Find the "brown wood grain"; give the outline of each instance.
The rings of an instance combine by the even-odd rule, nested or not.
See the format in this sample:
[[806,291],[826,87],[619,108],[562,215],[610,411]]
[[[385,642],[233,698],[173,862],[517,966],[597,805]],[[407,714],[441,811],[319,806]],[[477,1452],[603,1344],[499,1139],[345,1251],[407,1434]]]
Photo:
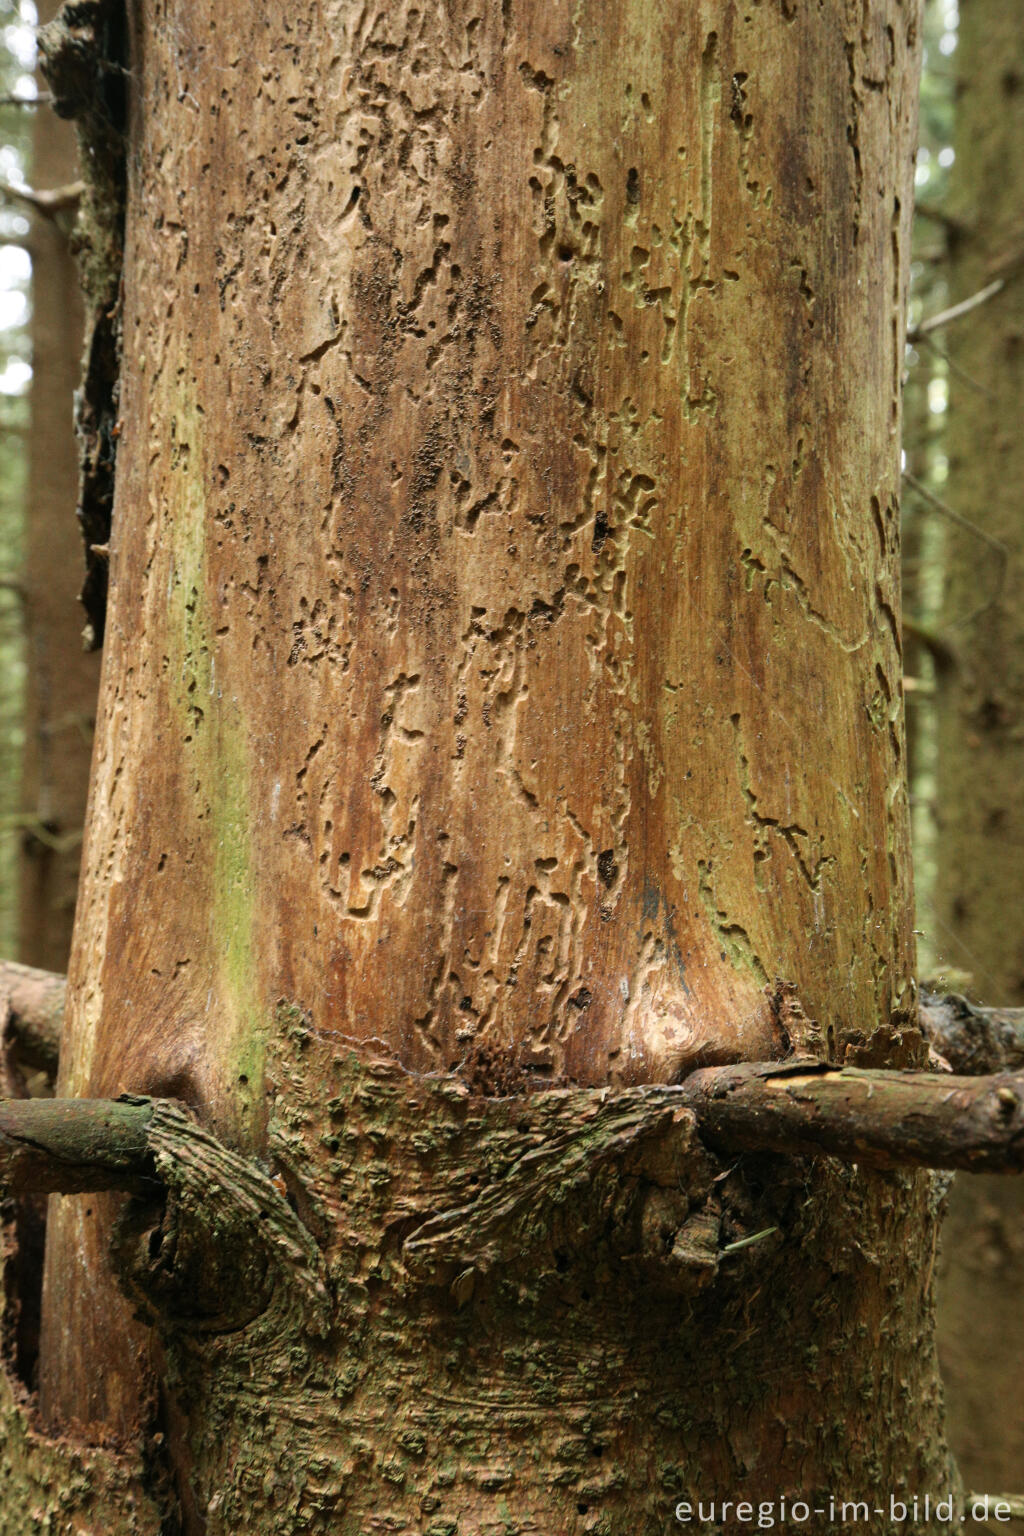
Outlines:
[[[67,1096],[172,1095],[194,1104],[226,1145],[260,1153],[280,1087],[281,998],[309,1020],[309,1040],[337,1052],[378,1039],[417,1074],[478,1065],[483,1082],[515,1069],[595,1088],[669,1084],[697,1065],[768,1056],[814,1019],[826,1048],[913,1057],[915,1012],[896,586],[899,397],[917,43],[916,4],[551,3],[265,7],[173,1],[132,8],[121,413],[104,673],[58,1091]],[[131,1435],[148,1410],[151,1354],[108,1272],[112,1200],[53,1202],[40,1370],[43,1415]],[[403,1495],[384,1492],[364,1507],[404,1521]],[[557,1490],[535,1507],[542,1528],[559,1527]],[[890,1220],[865,1187],[865,1222]],[[867,1286],[859,1305],[874,1318],[883,1299]]]

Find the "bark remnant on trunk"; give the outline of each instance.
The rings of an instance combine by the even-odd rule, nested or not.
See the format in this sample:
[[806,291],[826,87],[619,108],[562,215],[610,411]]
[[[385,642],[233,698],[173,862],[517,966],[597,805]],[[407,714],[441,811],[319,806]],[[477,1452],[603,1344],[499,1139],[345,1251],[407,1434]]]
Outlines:
[[[663,1533],[675,1498],[828,1486],[920,1490],[949,1483],[928,1329],[935,1181],[749,1157],[702,1174],[643,1163],[610,1095],[678,1080],[690,1066],[781,1053],[805,1039],[823,1061],[917,1061],[895,582],[900,389],[917,5],[756,6],[628,0],[611,6],[329,3],[286,12],[163,1],[133,9],[122,404],[104,687],[59,1093],[181,1097],[239,1157],[269,1156],[324,1269],[329,1327],[285,1279],[241,1328],[206,1328],[150,1298],[151,1335],[120,1303],[107,1261],[116,1196],[52,1201],[40,1377],[44,1415],[137,1436],[159,1366],[165,1441],[188,1530],[363,1529]],[[540,1086],[566,1079],[608,1099],[614,1154],[531,1161]],[[130,1211],[117,1230],[141,1306],[157,1271],[205,1259],[172,1213]],[[561,1198],[529,1203],[530,1180],[551,1177]]]
[[[246,1529],[322,1532],[411,1523],[424,1533],[593,1532],[650,1536],[664,1531],[677,1501],[739,1496],[757,1502],[805,1490],[809,1457],[817,1490],[855,1490],[876,1505],[880,1487],[905,1500],[954,1485],[937,1426],[941,1402],[928,1346],[930,1269],[907,1272],[901,1245],[910,1227],[934,1235],[936,1185],[923,1176],[871,1174],[765,1156],[718,1161],[701,1146],[677,1089],[575,1090],[483,1099],[454,1076],[418,1078],[357,1042],[325,1041],[297,1009],[282,1009],[268,1073],[272,1106],[267,1146],[275,1171],[268,1180],[232,1154],[202,1152],[202,1133],[172,1110],[164,1126],[169,1201],[132,1204],[119,1223],[117,1249],[134,1299],[158,1331],[179,1415],[176,1455],[187,1468],[190,1518],[210,1536]],[[831,1411],[805,1423],[793,1409],[812,1386],[827,1392]],[[818,1305],[794,1306],[794,1267]],[[209,1263],[212,1251],[234,1258],[234,1280]],[[258,1204],[240,1226],[248,1188]],[[870,1431],[857,1407],[872,1401]],[[673,1099],[653,1115],[646,1099]]]

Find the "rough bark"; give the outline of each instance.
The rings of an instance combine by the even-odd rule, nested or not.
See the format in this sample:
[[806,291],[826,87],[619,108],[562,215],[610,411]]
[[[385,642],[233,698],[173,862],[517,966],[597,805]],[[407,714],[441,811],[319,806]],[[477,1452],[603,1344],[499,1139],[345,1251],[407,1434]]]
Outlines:
[[[271,1179],[179,1114],[160,1112],[156,1165],[170,1197],[128,1207],[114,1236],[123,1282],[161,1337],[190,1472],[184,1495],[186,1528],[344,1531],[405,1526],[425,1532],[664,1531],[677,1501],[732,1495],[774,1501],[798,1488],[855,1489],[885,1507],[878,1531],[946,1529],[887,1519],[889,1489],[904,1500],[952,1484],[936,1430],[939,1398],[927,1336],[929,1265],[907,1271],[901,1249],[909,1230],[932,1225],[927,1181],[764,1157],[720,1163],[701,1146],[679,1088],[571,1089],[510,1098],[481,1097],[454,1076],[418,1077],[358,1044],[324,1040],[296,1010],[281,1011],[269,1068],[275,1090],[266,1148],[278,1173]],[[794,1271],[803,1270],[816,1306],[794,1305]],[[864,1334],[881,1338],[884,1348],[865,1350]]]
[[[104,686],[59,1086],[65,1096],[177,1095],[231,1154],[186,1162],[172,1197],[115,1213],[115,1195],[52,1200],[40,1374],[44,1418],[140,1441],[154,1403],[186,1530],[662,1533],[679,1497],[775,1497],[797,1488],[930,1492],[949,1484],[928,1326],[935,1182],[755,1155],[720,1164],[684,1124],[671,1159],[636,1134],[633,1096],[692,1067],[811,1046],[820,1058],[867,1067],[922,1058],[913,984],[895,578],[900,370],[916,42],[914,5],[544,4],[261,8],[171,2],[133,10],[124,301],[125,365]],[[141,1321],[130,1320],[106,1258],[110,1236]],[[253,1203],[240,1230],[225,1188]]]
[[[1014,853],[1024,836],[1024,590],[1021,585],[1024,521],[1019,490],[1024,471],[1019,405],[1024,379],[1020,339],[1024,325],[1024,229],[1021,225],[1024,149],[1024,43],[1018,7],[1003,0],[962,8],[957,51],[956,161],[951,173],[950,205],[957,221],[951,246],[950,299],[963,300],[1002,276],[1004,289],[942,333],[951,357],[948,499],[1005,553],[963,532],[950,532],[942,631],[954,644],[958,664],[940,675],[938,806],[943,855],[935,893],[936,948],[971,976],[974,997],[1002,1006],[1024,1003],[1024,864]],[[1024,1323],[1019,1302],[1024,1280],[1024,1192],[1016,1186],[973,1182],[953,1189],[940,1288],[941,1355],[948,1392],[951,1437],[969,1480],[977,1486],[1012,1486],[1024,1467]]]
[[812,1153],[825,1151],[870,1167],[930,1167],[1013,1173],[1024,1171],[1024,1077],[1008,1074],[968,1078],[909,1072],[881,1072],[796,1061],[778,1064],[755,1063],[701,1070],[688,1078],[683,1090],[684,1101],[695,1111],[703,1139],[720,1148]]
[[[31,216],[33,381],[31,385],[24,574],[26,647],[25,734],[21,800],[25,821],[19,865],[19,957],[28,964],[56,971],[65,971],[70,951],[98,684],[97,663],[82,652],[82,612],[76,596],[82,580],[81,541],[75,523],[78,471],[71,402],[79,380],[83,327],[79,280],[68,234],[74,215],[57,217],[36,212]],[[44,108],[34,115],[31,167],[32,185],[48,190],[72,182],[77,174],[74,129]],[[52,0],[39,6],[40,22],[46,22],[57,9]]]
[[[834,1067],[797,1057],[785,1063],[752,1063],[698,1070],[680,1086],[646,1086],[609,1095],[607,1090],[571,1090],[574,1111],[581,1123],[607,1112],[617,1134],[625,1127],[626,1143],[613,1138],[610,1149],[620,1152],[631,1138],[671,1142],[678,1123],[695,1124],[704,1143],[729,1155],[735,1151],[778,1152],[808,1156],[828,1154],[858,1165],[889,1170],[917,1167],[1012,1173],[1024,1172],[1024,1076],[1010,1074],[965,1078],[945,1074],[873,1071]],[[0,1098],[0,1185],[16,1195],[124,1190],[137,1194],[155,1192],[154,1136],[176,1115],[192,1140],[196,1135],[182,1108],[172,1101],[127,1095],[117,1100]],[[589,1178],[594,1170],[575,1149],[568,1160]],[[509,1203],[498,1200],[490,1221],[498,1229]],[[530,1191],[516,1188],[510,1202],[526,1203]],[[549,1162],[557,1164],[564,1150],[559,1145],[553,1157],[541,1147]]]
[[67,982],[63,976],[7,961],[0,961],[0,1011],[4,1015],[5,1025],[0,1031],[0,1050],[4,1071],[28,1069],[43,1073],[51,1082],[56,1077]]
[[920,1024],[932,1050],[944,1060],[954,1072],[967,1075],[1020,1070],[1024,1065],[1024,1009],[1001,1009],[981,1007],[956,994],[941,995],[924,990],[919,1011]]

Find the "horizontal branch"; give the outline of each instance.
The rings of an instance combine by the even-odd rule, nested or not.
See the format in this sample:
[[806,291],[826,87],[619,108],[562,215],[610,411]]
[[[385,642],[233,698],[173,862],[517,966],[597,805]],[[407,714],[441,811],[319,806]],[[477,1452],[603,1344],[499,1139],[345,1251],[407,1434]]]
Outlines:
[[[20,1064],[34,1070],[43,1070],[52,1078],[56,1076],[66,991],[66,980],[63,976],[7,961],[0,961],[0,1014],[4,1003],[9,1009],[7,1031],[10,1038],[10,1048]],[[0,1040],[0,1051],[9,1042]]]
[[781,1063],[753,1063],[699,1070],[682,1084],[683,1102],[695,1112],[703,1138],[724,1148],[804,1154],[827,1153],[850,1162],[881,1168],[913,1166],[1015,1174],[1024,1171],[1024,1076],[1007,1073],[977,1077],[962,1077],[940,1073],[878,1071],[794,1061]]
[[1017,1521],[1024,1519],[1024,1495],[970,1493],[965,1497],[964,1507],[972,1520],[983,1522],[994,1521],[1005,1522],[1011,1520]]
[[43,91],[31,96],[15,93],[8,93],[0,94],[0,106],[11,106],[33,108],[42,104],[50,104],[54,100],[51,92]]
[[119,1100],[25,1099],[0,1100],[0,1182],[9,1194],[44,1193],[78,1193],[104,1190],[151,1191],[157,1182],[148,1133],[157,1100],[127,1098]]
[[84,181],[76,181],[55,189],[35,189],[0,180],[0,198],[26,203],[45,217],[52,218],[63,211],[77,207],[85,189]]
[[954,235],[966,233],[969,229],[967,222],[932,203],[916,199],[913,213],[938,224]]
[[[918,1021],[933,1051],[958,1074],[866,1071],[806,1061],[744,1064],[698,1071],[678,1086],[640,1089],[652,1115],[671,1107],[692,1109],[706,1138],[724,1147],[801,1153],[826,1152],[846,1160],[880,1167],[921,1166],[1007,1172],[1024,1171],[1024,1010],[982,1008],[955,994],[940,995],[923,988]],[[139,1102],[0,1101],[0,1181],[43,1190],[131,1188],[154,1177],[143,1132],[146,1115]],[[56,1075],[66,984],[62,976],[9,962],[0,962],[0,1019],[7,1012],[7,1039],[0,1043],[22,1065]],[[65,1155],[69,1147],[88,1147],[88,1155]],[[38,1113],[43,1130],[37,1137],[30,1129]]]
[[48,849],[61,854],[72,850],[81,844],[84,834],[84,828],[80,827],[64,832],[57,831],[35,812],[26,811],[3,817],[0,821],[0,831],[18,830],[24,833],[28,840],[38,842]]
[[919,1017],[922,1030],[935,1052],[947,1062],[956,1074],[971,1076],[991,1073],[1024,1071],[1024,1008],[1003,1009],[979,1006],[954,993],[942,994],[922,986]]
[[[629,1129],[626,1138],[672,1136],[675,1111],[691,1110],[703,1140],[722,1151],[774,1151],[792,1155],[829,1154],[849,1162],[882,1169],[911,1166],[1007,1173],[1024,1172],[1024,1075],[1004,1074],[975,1077],[834,1067],[806,1060],[781,1063],[753,1063],[699,1070],[678,1086],[653,1085],[610,1096],[607,1089],[550,1091],[594,1100],[595,1110],[614,1120],[620,1096]],[[158,1177],[153,1159],[151,1121],[170,1101],[126,1098],[119,1100],[0,1100],[0,1182],[16,1193],[152,1188]]]

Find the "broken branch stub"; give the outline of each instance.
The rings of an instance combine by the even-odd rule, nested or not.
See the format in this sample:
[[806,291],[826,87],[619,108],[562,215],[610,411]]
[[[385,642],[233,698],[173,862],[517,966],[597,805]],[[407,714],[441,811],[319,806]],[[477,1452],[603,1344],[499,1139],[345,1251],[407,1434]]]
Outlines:
[[[610,1127],[602,1153],[611,1156],[636,1142],[661,1143],[679,1133],[683,1110],[695,1115],[700,1136],[714,1148],[831,1156],[877,1168],[922,1167],[1005,1173],[1024,1172],[1024,1075],[1007,1073],[978,1077],[833,1067],[807,1059],[778,1063],[750,1063],[699,1070],[678,1086],[646,1086],[617,1093],[608,1089],[554,1089],[533,1099],[553,1102],[567,1094],[590,1109],[582,1117]],[[44,1192],[74,1193],[113,1188],[145,1193],[175,1180],[179,1166],[195,1156],[197,1144],[219,1150],[238,1170],[250,1164],[218,1143],[173,1102],[127,1096],[119,1100],[0,1100],[0,1182],[13,1193]],[[448,1217],[439,1216],[420,1233],[421,1245],[443,1244]],[[575,1155],[571,1146],[554,1159],[563,1183]],[[548,1172],[552,1154],[535,1154]]]
[[119,1189],[142,1194],[160,1187],[148,1136],[155,1101],[135,1096],[117,1100],[26,1099],[0,1100],[0,1183],[10,1194],[49,1193],[67,1194]]

